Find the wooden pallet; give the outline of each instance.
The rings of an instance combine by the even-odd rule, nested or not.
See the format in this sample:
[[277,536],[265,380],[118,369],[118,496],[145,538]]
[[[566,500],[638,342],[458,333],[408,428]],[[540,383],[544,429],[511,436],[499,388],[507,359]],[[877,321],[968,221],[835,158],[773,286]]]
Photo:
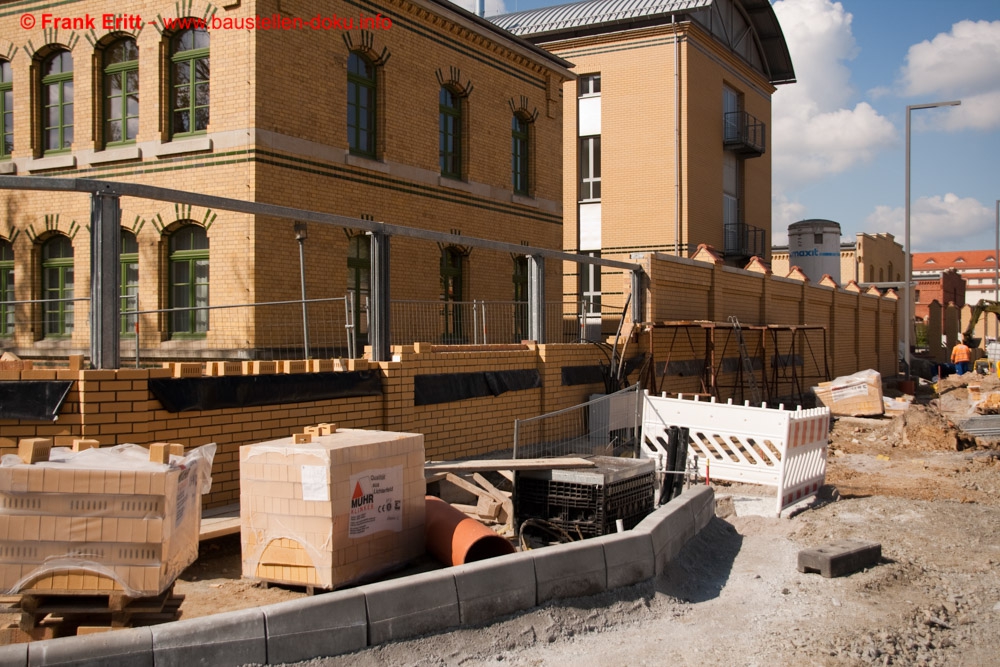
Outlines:
[[33,636],[53,626],[56,637],[74,634],[141,626],[177,620],[180,614],[180,606],[184,599],[184,595],[175,595],[172,585],[159,596],[143,598],[131,598],[119,592],[100,595],[82,594],[78,591],[31,591],[18,596],[4,598],[0,604],[0,613],[20,613],[18,629],[27,636]]

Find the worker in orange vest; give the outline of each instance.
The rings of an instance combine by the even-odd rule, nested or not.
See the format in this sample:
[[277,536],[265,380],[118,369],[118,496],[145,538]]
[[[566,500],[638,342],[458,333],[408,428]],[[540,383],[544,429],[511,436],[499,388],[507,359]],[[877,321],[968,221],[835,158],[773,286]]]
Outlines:
[[970,370],[971,350],[961,339],[953,348],[951,356],[951,360],[955,365],[957,374],[962,375]]

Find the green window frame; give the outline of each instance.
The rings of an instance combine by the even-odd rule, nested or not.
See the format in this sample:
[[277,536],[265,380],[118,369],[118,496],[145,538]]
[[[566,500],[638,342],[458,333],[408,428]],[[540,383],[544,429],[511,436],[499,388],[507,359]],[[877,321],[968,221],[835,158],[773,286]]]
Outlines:
[[514,316],[514,343],[518,343],[528,337],[528,315],[529,261],[526,256],[514,256],[513,261],[513,273],[512,277],[513,289],[513,298],[515,311]]
[[512,185],[515,193],[523,195],[529,195],[529,121],[515,114],[512,119],[511,131],[512,143]]
[[351,305],[353,312],[353,318],[357,341],[361,344],[367,344],[367,321],[363,316],[365,312],[364,306],[366,297],[370,294],[370,238],[366,235],[350,236],[347,261],[348,271],[348,283],[347,288],[353,295],[353,301]]
[[112,146],[135,143],[139,124],[139,84],[138,51],[136,41],[131,38],[124,38],[113,43],[104,51],[104,146]]
[[371,157],[376,157],[376,68],[365,56],[356,52],[351,52],[348,59],[348,98],[347,121],[349,149],[351,153]]
[[13,110],[14,106],[13,95],[13,84],[11,63],[6,60],[0,60],[0,159],[10,158],[13,150]]
[[463,320],[464,260],[465,256],[462,251],[454,247],[447,247],[442,250],[440,267],[442,311],[443,321],[443,343],[459,343],[464,342],[463,335],[464,330]]
[[14,255],[12,243],[0,238],[0,336],[12,336],[15,330],[14,283]]
[[42,100],[41,108],[42,116],[42,138],[43,152],[47,154],[63,152],[71,149],[74,136],[73,113],[74,109],[73,62],[71,52],[62,50],[51,54],[43,61],[42,68],[41,88]]
[[209,243],[206,230],[199,226],[190,224],[182,227],[172,234],[169,241],[169,286],[170,308],[183,309],[171,312],[170,329],[172,338],[203,338],[209,329]]
[[72,335],[74,324],[74,252],[71,240],[67,236],[57,235],[46,241],[42,247],[42,276],[44,337],[49,338],[64,338]]
[[133,232],[122,230],[121,235],[120,274],[120,294],[121,326],[120,333],[124,336],[135,337],[137,316],[134,311],[138,310],[138,277],[138,245],[136,236]]
[[446,87],[441,87],[439,94],[439,161],[441,175],[458,179],[462,178],[462,98],[454,92]]
[[171,98],[170,102],[171,116],[171,137],[176,138],[206,133],[210,117],[210,80],[209,35],[205,29],[189,29],[174,35],[171,41]]

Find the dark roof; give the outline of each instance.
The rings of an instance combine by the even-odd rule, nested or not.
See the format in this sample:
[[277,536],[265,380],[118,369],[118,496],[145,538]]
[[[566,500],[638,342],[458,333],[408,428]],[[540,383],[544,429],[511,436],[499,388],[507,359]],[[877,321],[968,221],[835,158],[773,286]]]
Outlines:
[[[620,31],[670,23],[672,16],[689,14],[710,8],[716,0],[583,0],[578,2],[494,16],[489,19],[499,27],[537,43],[588,35]],[[773,84],[790,83],[795,81],[794,69],[781,28],[769,0],[733,0],[742,6],[760,43],[769,81]]]

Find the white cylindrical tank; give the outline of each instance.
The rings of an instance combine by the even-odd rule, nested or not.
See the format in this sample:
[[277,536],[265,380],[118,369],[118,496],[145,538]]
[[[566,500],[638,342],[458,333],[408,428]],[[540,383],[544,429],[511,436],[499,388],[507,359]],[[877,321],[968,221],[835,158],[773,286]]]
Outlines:
[[789,257],[789,266],[798,266],[812,282],[818,282],[827,273],[839,283],[840,279],[840,239],[841,229],[839,223],[828,220],[811,219],[792,223],[788,229]]

